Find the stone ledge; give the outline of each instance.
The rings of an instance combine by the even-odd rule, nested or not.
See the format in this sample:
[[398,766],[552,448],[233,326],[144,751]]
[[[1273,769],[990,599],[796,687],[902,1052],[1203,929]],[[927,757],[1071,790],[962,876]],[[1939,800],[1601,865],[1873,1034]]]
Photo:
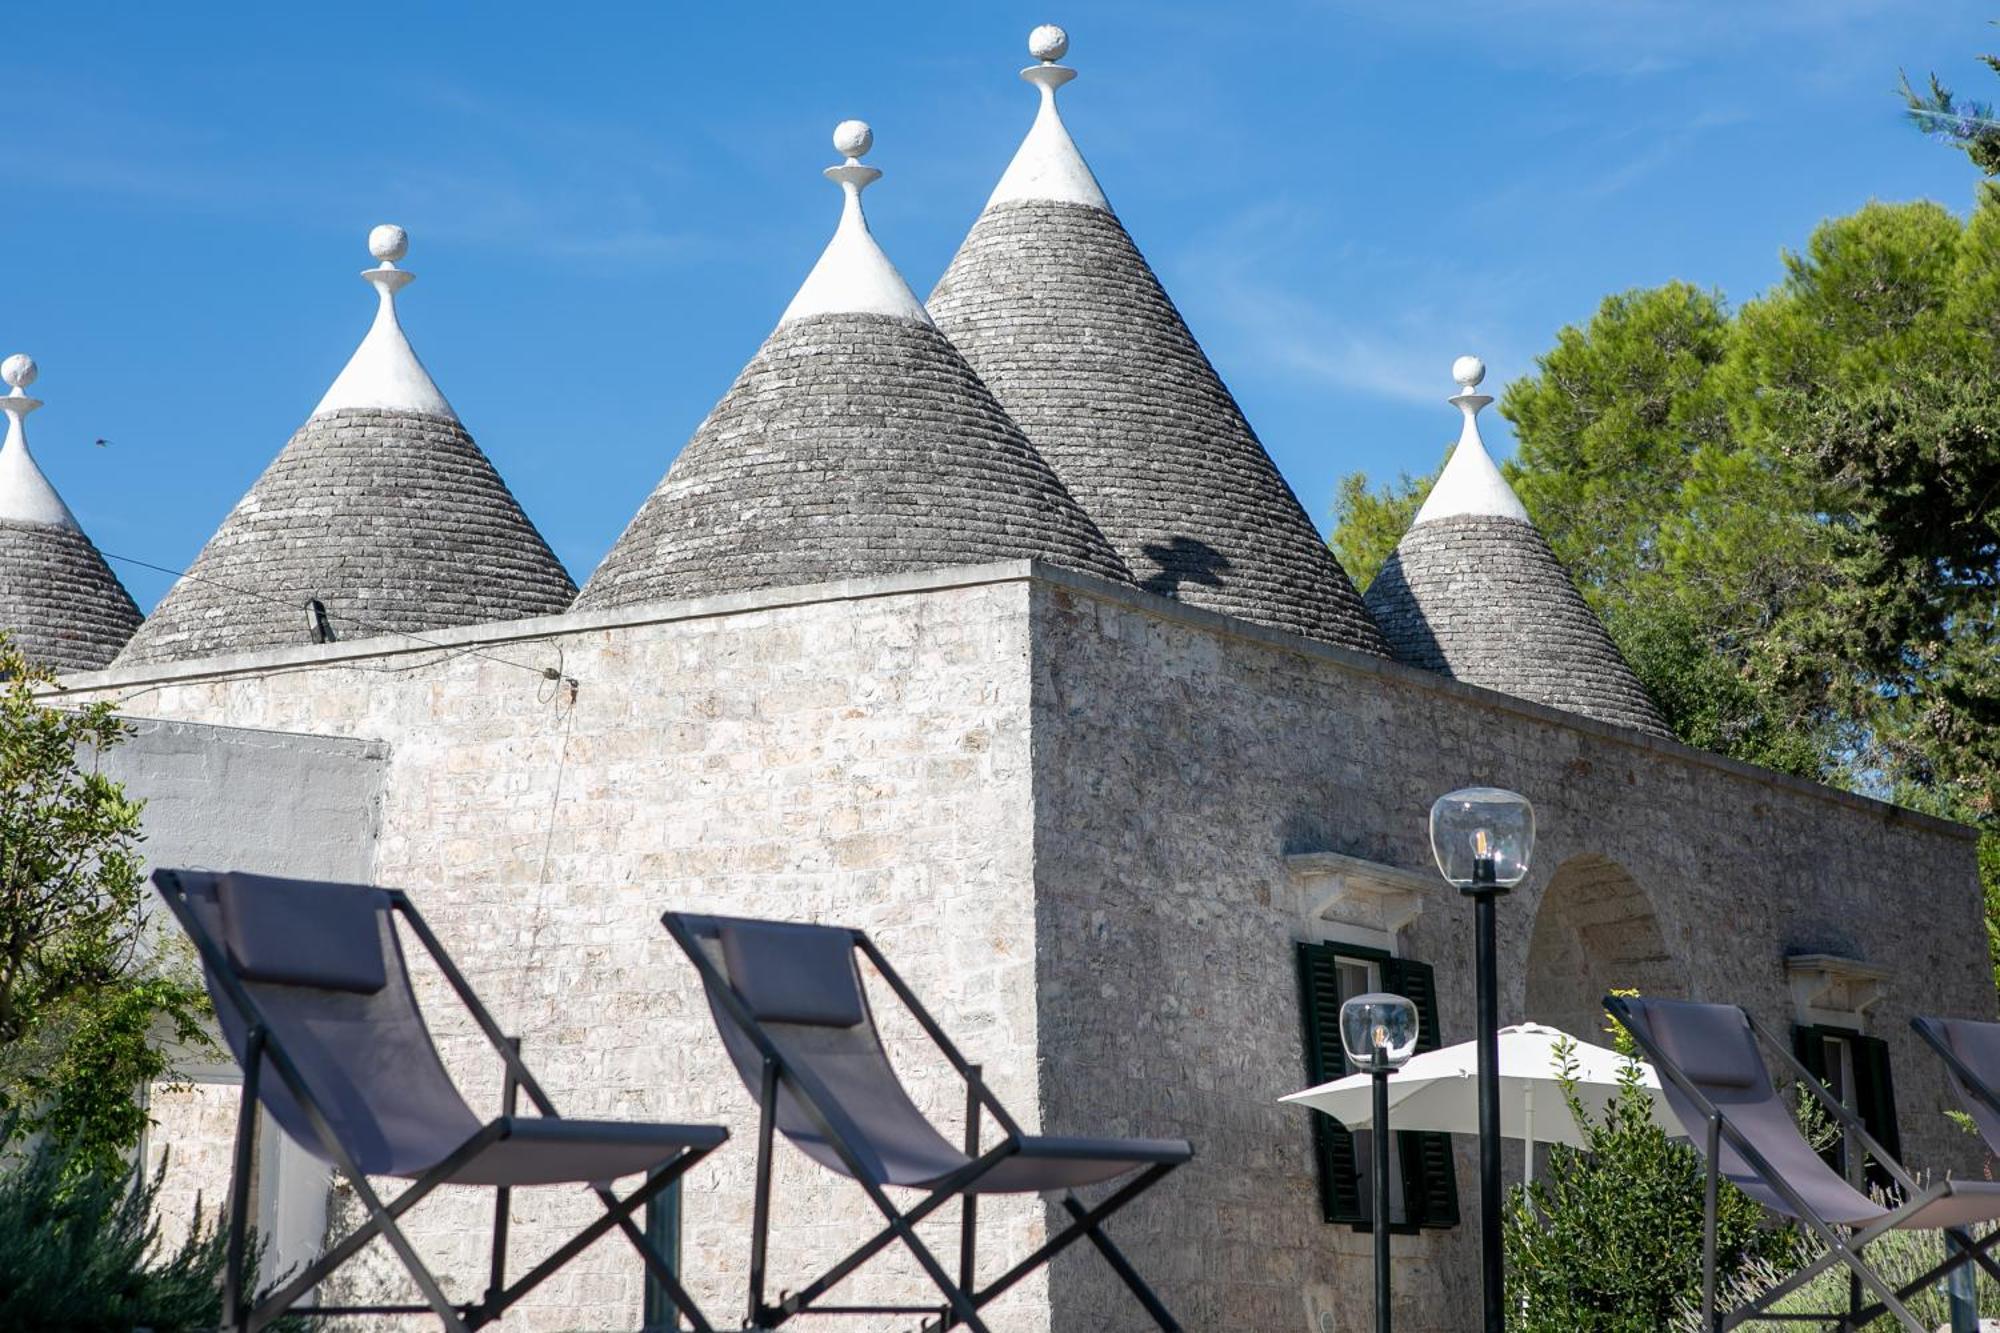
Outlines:
[[1421,915],[1427,897],[1442,881],[1396,867],[1334,852],[1291,853],[1284,858],[1292,881],[1302,889],[1302,911],[1309,921],[1326,921],[1380,931],[1392,938]]
[[1785,973],[1795,1006],[1802,1012],[1862,1015],[1882,998],[1893,968],[1838,955],[1814,953],[1787,956],[1784,961]]

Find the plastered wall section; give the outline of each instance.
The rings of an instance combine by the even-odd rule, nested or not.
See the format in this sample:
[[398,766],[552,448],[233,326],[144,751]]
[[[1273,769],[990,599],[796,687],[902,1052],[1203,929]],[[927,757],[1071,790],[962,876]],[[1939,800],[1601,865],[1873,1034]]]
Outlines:
[[[1890,1041],[1906,1157],[1930,1169],[1975,1170],[1978,1156],[1941,1115],[1951,1102],[1935,1060],[1907,1028],[1914,1012],[1991,1015],[1994,1003],[1971,840],[1963,829],[1407,670],[1048,571],[1034,595],[1037,968],[1043,1116],[1051,1130],[1186,1134],[1200,1156],[1132,1212],[1121,1232],[1190,1328],[1337,1331],[1370,1328],[1370,1236],[1320,1221],[1306,1111],[1276,1102],[1305,1080],[1293,941],[1318,935],[1284,869],[1285,852],[1333,851],[1430,874],[1427,811],[1442,792],[1487,783],[1529,794],[1541,822],[1532,875],[1498,907],[1502,1022],[1536,1017],[1527,1002],[1594,982],[1533,974],[1528,947],[1543,893],[1563,868],[1617,866],[1644,891],[1669,957],[1646,964],[1656,987],[1747,1006],[1783,1034],[1793,1021],[1782,961],[1786,953],[1827,951],[1891,965],[1894,977],[1864,1027]],[[1398,1328],[1453,1333],[1478,1324],[1475,1140],[1458,1138],[1462,1226],[1395,1239]],[[1446,1043],[1473,1036],[1471,906],[1439,881],[1398,950],[1436,965]],[[1057,1267],[1051,1296],[1060,1328],[1143,1329],[1144,1320],[1080,1253]],[[1571,946],[1641,965],[1620,949],[1631,906],[1594,921],[1587,903],[1557,925],[1577,936]]]
[[[858,590],[829,585],[775,606],[769,596],[673,606],[653,621],[626,611],[459,632],[444,650],[385,640],[71,679],[72,697],[113,697],[128,714],[365,739],[388,747],[372,871],[377,882],[407,888],[567,1115],[726,1123],[735,1139],[692,1174],[685,1188],[684,1268],[690,1288],[720,1326],[740,1321],[750,1222],[755,1107],[721,1051],[693,972],[657,923],[664,908],[837,922],[867,928],[1023,1119],[1036,1123],[1027,584],[1018,580],[878,580]],[[769,1295],[801,1285],[879,1225],[860,1192],[780,1146]],[[642,1271],[629,1246],[615,1236],[600,1243],[509,1316],[508,1327],[536,1330],[636,1327]],[[491,1194],[450,1190],[412,1215],[411,1235],[459,1299],[484,1290]],[[499,1065],[432,975],[419,965],[421,992],[449,1065],[478,1111],[498,1110]],[[516,1192],[514,1272],[594,1216],[595,1203],[579,1189]],[[955,1136],[964,1092],[893,1012],[883,1021],[914,1096]],[[981,1210],[982,1241],[992,1255],[1023,1252],[1042,1235],[1038,1206],[1005,1200]],[[840,1290],[844,1300],[873,1302],[929,1299],[914,1264],[892,1254]],[[995,1305],[999,1328],[1048,1328],[1045,1285],[1036,1279]],[[346,1299],[399,1289],[393,1258],[379,1245],[333,1294]],[[946,1209],[926,1231],[955,1267],[955,1210]],[[907,1327],[907,1318],[851,1321],[859,1329]],[[196,823],[236,819],[233,809],[209,809]],[[249,844],[240,865],[263,868]]]
[[[98,757],[101,770],[143,803],[141,851],[149,868],[257,865],[285,875],[366,880],[371,873],[388,748],[379,741],[310,736],[181,722],[139,720],[130,736]],[[176,1245],[198,1213],[212,1225],[227,1197],[238,1094],[234,1067],[223,1050],[211,1048],[177,1051],[171,1078],[148,1090],[149,1127],[142,1156],[149,1179],[157,1180],[165,1244]],[[262,1187],[252,1192],[260,1232],[276,1247],[273,1263],[302,1261],[324,1233],[326,1212],[322,1175],[309,1161],[286,1162],[296,1216],[281,1217]],[[179,932],[150,892],[141,905],[175,942]]]

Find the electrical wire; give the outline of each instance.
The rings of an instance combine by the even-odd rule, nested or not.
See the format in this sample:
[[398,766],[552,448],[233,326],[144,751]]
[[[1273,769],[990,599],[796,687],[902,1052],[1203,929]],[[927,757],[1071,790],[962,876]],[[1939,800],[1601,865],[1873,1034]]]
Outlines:
[[[561,683],[565,678],[560,667],[552,669],[531,666],[475,648],[455,648],[412,632],[374,624],[351,615],[342,615],[346,620],[363,630],[378,634],[399,636],[447,654],[444,658],[404,667],[385,667],[367,668],[386,674],[434,666],[457,657],[471,655],[533,674],[543,680]],[[99,549],[104,558],[193,581],[296,612],[301,610],[304,603],[294,604],[269,595],[214,579],[136,558]]]

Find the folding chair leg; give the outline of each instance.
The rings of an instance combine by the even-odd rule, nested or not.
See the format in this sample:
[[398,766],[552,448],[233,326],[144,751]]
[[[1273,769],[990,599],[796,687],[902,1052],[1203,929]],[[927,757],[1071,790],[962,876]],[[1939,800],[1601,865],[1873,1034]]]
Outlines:
[[[510,1221],[511,1190],[502,1185],[496,1189],[491,1245],[491,1259],[488,1289],[483,1302],[491,1304],[506,1287],[505,1272]],[[509,1118],[516,1114],[518,1100],[518,1082],[511,1062],[507,1067],[503,1078],[502,1115]],[[521,1039],[516,1036],[507,1038],[507,1045],[516,1057],[520,1055]]]
[[753,1231],[748,1284],[748,1311],[745,1328],[756,1327],[763,1309],[768,1239],[774,1129],[779,1065],[768,1057],[763,1062],[753,1216]]
[[[482,1303],[474,1313],[474,1327],[498,1318],[510,1307],[567,1264],[571,1259],[616,1227],[626,1230],[657,1277],[659,1270],[649,1261],[658,1257],[631,1222],[632,1214],[678,1179],[687,1167],[704,1154],[686,1150],[674,1160],[675,1166],[657,1173],[621,1201],[607,1189],[597,1191],[607,1210],[529,1270],[495,1298]],[[709,1329],[676,1283],[675,1299],[694,1314],[699,1331]]]
[[1717,1275],[1719,1160],[1720,1118],[1711,1116],[1708,1124],[1707,1141],[1707,1165],[1704,1192],[1703,1287],[1703,1318],[1713,1333],[1722,1330],[1721,1313],[1718,1308]]
[[[1175,1164],[1161,1163],[1152,1166],[1093,1207],[1088,1208],[1070,1225],[985,1287],[972,1295],[975,1308],[981,1308],[1073,1244],[1098,1230],[1104,1221],[1173,1170]],[[1158,1323],[1164,1314],[1163,1329],[1179,1329],[1162,1307],[1156,1314],[1152,1304],[1147,1304],[1148,1311]],[[956,1326],[958,1320],[955,1315],[948,1315],[926,1333],[942,1333]],[[1150,1289],[1133,1273],[1132,1281],[1136,1281],[1135,1297],[1143,1288],[1150,1297]]]
[[246,1255],[250,1182],[258,1105],[259,1077],[266,1034],[261,1024],[248,1034],[233,1159],[221,1311],[227,1327],[237,1333],[248,1333],[252,1307],[243,1290]]
[[1064,1196],[1064,1207],[1071,1216],[1084,1226],[1086,1236],[1162,1331],[1180,1333],[1180,1326],[1121,1252],[1098,1225],[1086,1221],[1088,1211],[1072,1190]]
[[397,1255],[448,1333],[470,1333],[470,1327],[442,1291],[435,1278],[421,1260],[365,1176],[354,1176],[351,1182],[372,1218],[377,1222],[380,1233]]
[[[969,1190],[961,1195],[961,1221],[959,1286],[969,1293],[975,1286],[976,1258],[977,1195]],[[967,1087],[963,1152],[969,1160],[979,1157],[980,1126],[982,1106],[978,1093],[982,1066],[970,1065]]]
[[[977,1314],[977,1306],[967,1291],[953,1283],[943,1268],[901,1214],[895,1211],[884,1195],[879,1203],[889,1218],[891,1226],[946,1299],[950,1314],[944,1327],[949,1328],[961,1322],[974,1333],[992,1333]],[[880,1194],[871,1188],[871,1194]]]
[[[2000,1244],[2000,1231],[1996,1231],[1980,1241],[1975,1241],[1961,1229],[1954,1228],[1948,1230],[1958,1241],[1957,1253],[1948,1254],[1945,1260],[1897,1289],[1894,1293],[1898,1299],[1905,1300],[1929,1287],[1962,1265],[1973,1262],[1983,1268],[1992,1276],[2000,1281],[2000,1268],[1990,1256],[1991,1249]],[[1864,1327],[1868,1321],[1884,1312],[1879,1303],[1857,1310],[1853,1320],[1857,1327]]]
[[711,1150],[688,1150],[650,1178],[633,1197],[621,1204],[607,1187],[598,1187],[596,1192],[607,1208],[617,1214],[617,1225],[638,1252],[650,1275],[664,1287],[676,1311],[686,1315],[696,1333],[714,1333],[713,1328],[666,1261],[658,1252],[644,1233],[632,1220],[632,1212],[676,1181]]

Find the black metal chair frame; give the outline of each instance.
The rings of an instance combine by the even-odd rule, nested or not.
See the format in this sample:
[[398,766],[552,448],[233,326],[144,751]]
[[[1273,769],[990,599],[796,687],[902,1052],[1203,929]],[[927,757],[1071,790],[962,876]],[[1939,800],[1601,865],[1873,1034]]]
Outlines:
[[[983,1081],[980,1067],[965,1058],[868,936],[857,928],[843,930],[967,1086],[964,1152],[972,1161],[934,1186],[911,1208],[899,1209],[881,1186],[870,1179],[857,1152],[824,1109],[835,1101],[816,1075],[787,1058],[676,911],[663,914],[663,925],[692,960],[708,991],[755,1046],[763,1061],[759,1106],[758,1149],[746,1328],[773,1329],[800,1315],[936,1314],[924,1333],[939,1333],[962,1325],[976,1333],[990,1333],[978,1311],[1080,1239],[1089,1240],[1160,1329],[1178,1333],[1181,1327],[1101,1227],[1105,1220],[1164,1178],[1179,1162],[1155,1162],[1093,1206],[1072,1190],[1064,1190],[1061,1203],[1072,1222],[985,1287],[975,1286],[977,1196],[968,1192],[982,1177],[1021,1150],[1025,1133]],[[886,1220],[883,1229],[797,1292],[784,1292],[774,1305],[764,1300],[777,1098],[780,1080],[789,1080],[814,1125]],[[897,1240],[905,1246],[945,1298],[945,1306],[827,1305],[821,1298],[871,1258]],[[956,1196],[961,1202],[959,1272],[955,1281],[913,1228]],[[982,1112],[991,1115],[1003,1133],[1000,1143],[981,1153]]]
[[[1925,1188],[1872,1137],[1857,1115],[1842,1104],[1800,1061],[1747,1011],[1743,1014],[1753,1034],[1819,1102],[1841,1128],[1851,1151],[1857,1140],[1904,1192],[1903,1202],[1873,1224],[1845,1230],[1823,1219],[1692,1081],[1660,1051],[1641,1023],[1633,1023],[1626,997],[1607,995],[1603,1004],[1648,1055],[1661,1077],[1670,1078],[1702,1114],[1706,1125],[1702,1315],[1708,1329],[1721,1333],[1753,1318],[1774,1322],[1830,1322],[1837,1328],[1858,1328],[1887,1312],[1912,1333],[1930,1333],[1902,1302],[1972,1261],[2000,1281],[2000,1267],[1987,1252],[2000,1240],[2000,1231],[1977,1243],[1961,1228],[1942,1228],[1958,1245],[1939,1265],[1894,1289],[1861,1256],[1866,1247],[1927,1205],[1955,1192],[1949,1180]],[[1793,1210],[1796,1216],[1826,1248],[1818,1258],[1767,1291],[1727,1312],[1717,1310],[1717,1221],[1720,1143],[1723,1138]],[[1843,1264],[1875,1297],[1870,1305],[1845,1311],[1816,1313],[1769,1313],[1768,1308],[1837,1263]]]
[[[504,1063],[503,1113],[385,1203],[360,1171],[223,952],[188,908],[183,887],[172,871],[159,870],[153,879],[213,978],[242,1016],[249,1031],[232,1166],[222,1310],[225,1330],[256,1333],[284,1313],[311,1318],[435,1313],[449,1333],[467,1333],[491,1322],[612,1228],[621,1230],[696,1333],[714,1332],[667,1262],[631,1218],[715,1148],[685,1147],[621,1200],[604,1182],[592,1185],[606,1212],[510,1284],[506,1272],[511,1186],[479,1186],[496,1190],[488,1287],[480,1301],[453,1304],[396,1221],[505,1133],[523,1091],[543,1118],[559,1118],[559,1113],[521,1058],[519,1039],[505,1036],[404,892],[384,889],[392,910],[401,914]],[[251,1161],[262,1066],[268,1060],[363,1203],[369,1220],[279,1287],[255,1298],[242,1291],[246,1255]],[[392,1248],[424,1296],[423,1304],[291,1307],[378,1235]]]

